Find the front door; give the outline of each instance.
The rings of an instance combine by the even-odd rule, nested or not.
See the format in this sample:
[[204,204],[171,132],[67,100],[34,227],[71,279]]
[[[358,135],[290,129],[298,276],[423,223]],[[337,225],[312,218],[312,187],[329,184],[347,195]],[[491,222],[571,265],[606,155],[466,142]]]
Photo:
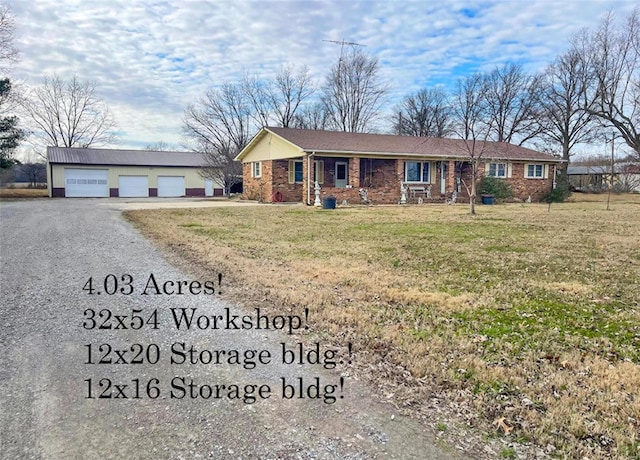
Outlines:
[[442,160],[441,165],[441,170],[440,187],[440,191],[441,195],[446,195],[446,187],[447,169],[448,163]]
[[340,161],[335,164],[336,169],[335,182],[335,187],[340,188],[346,188],[348,181],[348,163]]

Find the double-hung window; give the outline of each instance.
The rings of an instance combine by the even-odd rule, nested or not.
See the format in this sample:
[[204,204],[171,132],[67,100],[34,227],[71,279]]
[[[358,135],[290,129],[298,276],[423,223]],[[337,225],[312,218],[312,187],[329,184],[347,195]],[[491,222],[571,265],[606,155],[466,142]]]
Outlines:
[[260,178],[261,176],[261,162],[252,162],[252,177],[255,178]]
[[507,176],[507,164],[505,163],[490,163],[489,166],[488,172],[488,176],[496,177],[501,178],[506,178]]
[[297,183],[303,183],[303,164],[302,160],[289,160],[288,180],[290,184]]
[[426,183],[430,183],[430,162],[422,162],[406,161],[405,164],[405,174],[404,181],[407,182]]
[[544,178],[544,165],[540,164],[528,164],[527,166],[526,164],[525,177],[528,178]]

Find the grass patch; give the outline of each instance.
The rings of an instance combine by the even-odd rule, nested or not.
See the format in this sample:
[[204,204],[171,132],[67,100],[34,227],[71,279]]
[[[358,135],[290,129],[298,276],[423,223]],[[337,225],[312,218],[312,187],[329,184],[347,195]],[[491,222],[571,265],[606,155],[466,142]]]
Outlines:
[[22,188],[2,188],[0,191],[0,199],[20,199],[41,198],[48,197],[48,189]]
[[264,206],[248,208],[131,211],[126,215],[148,235],[206,269],[223,272],[230,285],[224,294],[248,304],[281,311],[309,307],[313,330],[322,338],[343,346],[350,340],[358,351],[355,361],[365,369],[385,369],[370,376],[384,394],[392,392],[399,405],[420,412],[423,399],[436,394],[441,401],[453,401],[466,408],[464,422],[492,431],[495,418],[506,417],[513,439],[526,439],[543,446],[554,445],[562,457],[624,458],[638,446],[640,429],[640,305],[640,242],[638,237],[640,196],[628,195],[613,198],[611,211],[606,211],[602,201],[572,202],[552,205],[518,204],[482,207],[476,217],[469,216],[465,206],[354,207],[326,211],[309,208]]

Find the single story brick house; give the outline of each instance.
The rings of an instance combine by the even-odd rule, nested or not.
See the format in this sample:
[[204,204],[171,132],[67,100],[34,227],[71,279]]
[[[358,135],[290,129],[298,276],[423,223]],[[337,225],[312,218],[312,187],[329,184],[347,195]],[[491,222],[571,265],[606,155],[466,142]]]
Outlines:
[[[263,127],[234,159],[243,163],[243,186],[245,198],[269,202],[281,201],[313,204],[315,180],[320,184],[322,196],[333,195],[339,201],[360,202],[362,190],[366,190],[369,200],[374,204],[397,203],[401,197],[401,187],[405,188],[409,199],[416,198],[418,191],[427,199],[442,200],[456,191],[461,198],[467,194],[463,183],[470,184],[469,144],[465,140],[442,138],[426,138],[407,136],[339,132],[285,128]],[[552,189],[557,166],[562,160],[552,155],[505,143],[489,142],[477,142],[474,151],[481,152],[480,175],[487,174],[503,179],[509,183],[517,198],[539,200]]]
[[47,180],[50,197],[171,197],[194,196],[221,196],[224,188],[214,180],[202,178],[200,171],[205,162],[202,154],[191,152],[180,152],[83,148],[47,147]]

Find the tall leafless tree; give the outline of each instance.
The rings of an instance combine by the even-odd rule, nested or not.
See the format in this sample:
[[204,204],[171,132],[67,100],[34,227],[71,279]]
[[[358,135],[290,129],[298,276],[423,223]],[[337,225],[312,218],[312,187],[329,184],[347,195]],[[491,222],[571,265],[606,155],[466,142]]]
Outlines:
[[2,4],[0,7],[0,70],[4,71],[14,63],[18,57],[18,51],[14,45],[14,39],[15,21],[8,4]]
[[272,85],[272,89],[270,94],[271,104],[278,126],[285,127],[292,126],[297,112],[301,106],[314,92],[313,84],[307,67],[302,67],[296,74],[291,66],[284,66],[276,76]]
[[540,133],[536,122],[537,106],[536,107],[537,79],[524,73],[520,65],[507,64],[484,75],[484,94],[486,105],[487,122],[491,125],[491,138],[498,142],[516,143],[520,145],[530,140]]
[[96,94],[95,84],[91,82],[83,82],[75,75],[68,82],[56,75],[44,77],[44,85],[33,89],[24,101],[24,107],[32,125],[34,135],[44,146],[78,147],[83,148],[106,145],[115,141],[115,121],[109,109]]
[[454,131],[464,142],[462,143],[466,159],[471,167],[471,184],[463,183],[469,195],[469,211],[471,215],[476,215],[475,202],[477,195],[477,184],[479,177],[479,166],[485,152],[488,139],[492,131],[491,118],[486,115],[488,111],[486,97],[485,80],[483,74],[474,74],[458,82],[456,90],[453,97],[452,112],[454,119]]
[[537,119],[542,138],[553,145],[561,147],[563,163],[561,167],[564,172],[573,155],[572,151],[576,144],[592,142],[597,138],[597,131],[593,121],[594,116],[587,110],[593,104],[592,85],[592,75],[591,67],[574,47],[559,57],[545,69],[539,78],[540,85],[538,96],[538,115]]
[[271,81],[266,80],[259,77],[246,75],[238,87],[238,91],[241,92],[246,101],[251,107],[249,111],[251,117],[258,126],[269,126],[273,117],[273,109],[270,95],[272,91],[271,85]]
[[293,125],[297,113],[303,104],[314,92],[314,86],[307,67],[303,67],[296,73],[293,67],[288,65],[282,67],[273,79],[262,79],[256,76],[252,77],[247,76],[243,81],[242,88],[253,107],[253,114],[256,121],[260,126],[273,125],[283,127],[288,127]]
[[405,97],[395,112],[399,114],[398,118],[394,116],[394,132],[410,136],[433,137],[447,137],[453,133],[451,110],[451,105],[448,94],[443,90],[439,88],[423,89]]
[[336,130],[348,132],[366,132],[371,130],[373,121],[377,118],[387,92],[387,86],[380,81],[379,72],[380,68],[378,59],[370,56],[359,49],[352,48],[334,65],[327,76],[322,91],[321,100],[328,116],[330,127]]
[[194,150],[205,154],[206,164],[202,171],[203,176],[217,180],[223,183],[227,197],[232,186],[241,181],[242,167],[240,163],[233,161],[235,157],[248,142],[253,128],[252,121],[253,115],[251,102],[244,91],[241,83],[235,84],[227,83],[217,89],[211,88],[195,103],[188,106],[185,112],[184,125],[183,129],[186,136],[194,142]]
[[608,126],[618,131],[621,137],[640,159],[640,7],[636,7],[622,25],[616,25],[612,12],[603,20],[597,29],[588,33],[583,57],[591,66],[595,79],[595,103],[585,109],[591,114],[596,116]]

